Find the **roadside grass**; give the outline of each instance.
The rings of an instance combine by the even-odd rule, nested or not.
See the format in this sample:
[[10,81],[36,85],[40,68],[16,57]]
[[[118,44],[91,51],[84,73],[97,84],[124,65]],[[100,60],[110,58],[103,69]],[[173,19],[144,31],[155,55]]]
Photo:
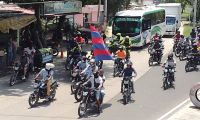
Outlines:
[[183,28],[183,34],[185,37],[189,37],[190,35],[191,30],[192,31],[193,26],[191,25],[184,25]]

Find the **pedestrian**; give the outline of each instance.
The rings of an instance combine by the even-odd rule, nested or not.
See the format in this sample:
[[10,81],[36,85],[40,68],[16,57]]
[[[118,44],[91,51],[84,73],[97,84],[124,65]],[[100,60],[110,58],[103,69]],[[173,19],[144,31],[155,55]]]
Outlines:
[[7,52],[7,66],[11,66],[12,64],[13,55],[12,46],[12,40],[11,37],[7,44],[7,50],[6,48]]
[[13,54],[12,65],[14,63],[16,58],[17,52],[17,43],[16,38],[13,38],[12,41],[12,50]]
[[0,69],[3,65],[3,58],[5,55],[5,53],[3,47],[0,47],[0,67],[1,65]]

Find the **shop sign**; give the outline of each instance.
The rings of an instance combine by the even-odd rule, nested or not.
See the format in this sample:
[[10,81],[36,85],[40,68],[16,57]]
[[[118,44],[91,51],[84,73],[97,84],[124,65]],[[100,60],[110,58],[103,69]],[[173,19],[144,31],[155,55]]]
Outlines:
[[67,1],[69,2],[65,1],[60,1],[58,2],[54,2],[44,3],[44,14],[57,14],[72,13],[81,13],[82,11],[82,2],[80,1]]

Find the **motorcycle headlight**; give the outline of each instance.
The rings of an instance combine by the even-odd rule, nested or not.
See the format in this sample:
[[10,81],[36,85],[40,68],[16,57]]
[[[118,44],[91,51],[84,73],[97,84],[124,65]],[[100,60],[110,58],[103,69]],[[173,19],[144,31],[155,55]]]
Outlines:
[[75,73],[74,71],[72,74],[73,77],[76,77],[77,75],[76,71]]
[[38,83],[34,83],[33,87],[34,85],[34,88],[36,88],[38,87]]
[[163,71],[168,72],[168,70],[166,69]]
[[88,93],[89,92],[83,92],[83,96],[86,96]]
[[127,80],[123,82],[125,83],[123,84],[128,84],[130,82]]
[[175,72],[175,70],[173,69],[170,71]]
[[14,70],[18,70],[19,68],[20,67],[16,66],[15,65]]

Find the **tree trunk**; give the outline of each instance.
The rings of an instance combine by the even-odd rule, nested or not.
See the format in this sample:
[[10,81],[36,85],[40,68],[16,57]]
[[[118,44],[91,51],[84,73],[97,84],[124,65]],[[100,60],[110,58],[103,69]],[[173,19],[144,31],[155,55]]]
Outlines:
[[65,19],[65,15],[64,15],[60,17],[59,20],[58,24],[53,34],[53,36],[52,40],[59,44],[60,44],[63,39],[62,29],[64,26]]
[[46,43],[46,39],[44,37],[44,31],[42,29],[42,25],[40,17],[40,6],[41,5],[37,4],[35,6],[35,15],[37,20],[36,21],[36,29],[38,33],[39,34],[35,34],[39,36],[37,37],[42,45],[41,47],[47,47]]

